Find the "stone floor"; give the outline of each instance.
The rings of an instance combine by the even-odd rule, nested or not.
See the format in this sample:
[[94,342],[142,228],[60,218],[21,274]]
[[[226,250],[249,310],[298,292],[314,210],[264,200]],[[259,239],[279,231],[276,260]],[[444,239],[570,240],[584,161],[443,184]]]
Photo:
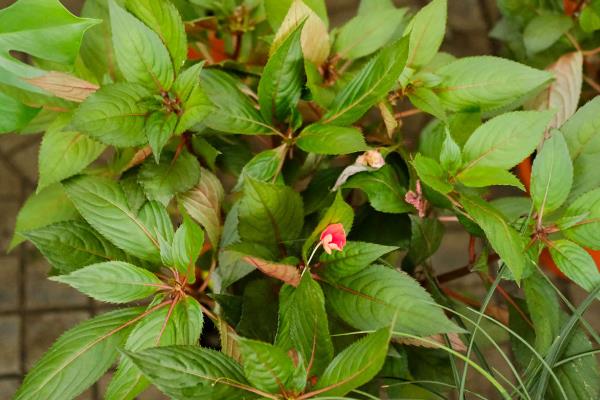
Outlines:
[[[19,385],[24,374],[62,332],[102,310],[101,306],[66,286],[48,281],[45,277],[49,266],[31,245],[23,244],[8,254],[4,251],[9,243],[18,210],[35,187],[37,179],[37,161],[40,135],[5,135],[0,137],[0,250],[0,266],[2,277],[0,281],[0,399],[9,399]],[[487,54],[495,53],[497,45],[488,39],[487,33],[497,16],[493,0],[449,0],[449,17],[448,42],[443,46],[446,50],[458,55]],[[441,248],[432,261],[436,268],[455,268],[466,264],[466,255],[467,238],[463,232],[452,225],[448,225],[449,233],[445,238]],[[359,0],[329,0],[333,24],[336,25],[352,16]],[[78,398],[95,400],[100,398],[110,378],[110,373],[98,383]],[[482,298],[481,284],[474,275],[461,281],[462,288],[470,291],[475,298]],[[160,393],[152,389],[139,399],[164,399]],[[396,1],[400,5],[424,5],[428,0]],[[76,11],[81,1],[68,0],[64,3]],[[0,0],[0,9],[14,1]],[[576,290],[573,295],[576,303],[581,296]],[[597,317],[594,325],[600,329]],[[419,125],[418,116],[413,123]],[[495,359],[499,356],[489,353]]]

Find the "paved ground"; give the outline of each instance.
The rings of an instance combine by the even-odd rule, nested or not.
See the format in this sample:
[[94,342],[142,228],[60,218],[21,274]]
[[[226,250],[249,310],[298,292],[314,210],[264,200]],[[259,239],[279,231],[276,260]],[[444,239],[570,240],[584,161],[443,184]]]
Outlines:
[[[32,246],[25,244],[8,254],[0,251],[0,265],[2,278],[0,282],[0,399],[9,399],[18,386],[24,374],[62,332],[99,311],[99,305],[65,286],[50,282],[45,277],[49,267]],[[19,207],[34,189],[37,178],[37,160],[40,136],[36,135],[25,136],[5,135],[0,138],[0,249],[5,249],[10,239]],[[495,51],[494,44],[488,40],[486,33],[497,15],[493,0],[450,0],[448,42],[444,49],[458,55],[489,54]],[[450,234],[445,237],[442,248],[433,260],[435,266],[444,266],[451,269],[466,264],[465,254],[467,239],[463,233],[449,225]],[[330,2],[334,25],[352,16],[358,0],[335,0]],[[83,394],[80,399],[99,399],[110,377],[106,377],[97,385]],[[463,287],[472,291],[476,297],[482,295],[476,288],[482,287],[476,277],[469,277],[461,283]],[[163,399],[156,391],[151,391],[140,398],[147,399]],[[398,4],[424,4],[428,1],[397,1]],[[65,1],[72,9],[77,9],[78,1]],[[0,9],[13,1],[0,0]],[[418,126],[421,121],[416,118],[410,122]]]

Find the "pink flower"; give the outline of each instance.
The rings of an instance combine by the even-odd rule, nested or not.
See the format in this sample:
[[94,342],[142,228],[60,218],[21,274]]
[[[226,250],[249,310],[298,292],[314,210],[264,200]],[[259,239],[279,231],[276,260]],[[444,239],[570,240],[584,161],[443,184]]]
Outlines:
[[322,244],[324,249],[327,254],[331,254],[333,250],[342,251],[346,243],[346,234],[342,224],[337,222],[336,224],[330,224],[322,233],[320,237],[321,244]]

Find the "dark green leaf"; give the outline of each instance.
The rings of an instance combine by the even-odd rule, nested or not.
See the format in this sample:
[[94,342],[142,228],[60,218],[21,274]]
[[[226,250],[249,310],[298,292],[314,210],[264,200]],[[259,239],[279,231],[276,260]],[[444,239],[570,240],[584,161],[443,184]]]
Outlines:
[[325,289],[326,297],[331,308],[345,321],[357,329],[368,330],[377,329],[388,326],[395,320],[394,331],[409,333],[422,336],[428,336],[439,333],[457,332],[461,330],[445,316],[441,308],[435,304],[430,295],[412,278],[403,272],[398,271],[378,265],[373,265],[353,275],[328,283]]
[[294,365],[292,361],[282,349],[271,344],[248,339],[241,338],[238,340],[240,352],[243,360],[243,365],[244,373],[250,383],[255,387],[261,390],[271,393],[280,393],[288,387],[290,381],[293,377],[294,369]]
[[245,399],[249,394],[234,386],[247,385],[240,366],[230,358],[223,354],[214,350],[191,346],[180,345],[180,346],[155,347],[136,352],[125,352],[126,357],[131,360],[154,385],[171,398],[194,400]]
[[300,284],[295,288],[289,285],[284,285],[281,290],[279,300],[279,320],[275,344],[286,351],[295,349],[302,355],[302,359],[307,365],[312,361],[310,375],[320,376],[333,357],[333,347],[330,335],[327,315],[325,309],[323,292],[318,284],[314,281],[309,273],[303,273]]
[[[319,391],[320,395],[333,396],[343,396],[352,390],[363,385],[371,380],[382,369],[387,353],[387,345],[390,339],[391,335],[389,328],[383,328],[357,341],[338,354],[324,372],[317,385],[314,391]],[[331,389],[321,391],[319,390],[330,388]]]
[[389,165],[385,165],[381,168],[372,172],[362,172],[351,177],[343,186],[345,188],[354,188],[363,190],[368,196],[371,206],[378,211],[389,213],[401,213],[408,212],[413,208],[404,201],[406,189],[403,185],[397,172]]
[[558,224],[566,237],[571,240],[582,246],[591,248],[595,250],[600,250],[600,188],[580,196],[573,202],[568,207]]
[[411,220],[411,238],[410,247],[408,255],[414,265],[418,265],[433,255],[438,249],[441,243],[444,232],[444,226],[435,218],[420,218],[416,215],[410,214],[409,216]]

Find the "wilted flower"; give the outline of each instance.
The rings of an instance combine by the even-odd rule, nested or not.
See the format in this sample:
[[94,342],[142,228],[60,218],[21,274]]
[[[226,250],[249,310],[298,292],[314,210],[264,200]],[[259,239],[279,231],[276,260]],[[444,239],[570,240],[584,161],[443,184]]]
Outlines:
[[331,254],[333,250],[342,251],[346,243],[346,234],[342,224],[337,222],[336,224],[331,224],[321,233],[320,240],[322,245],[324,249],[327,254]]
[[375,150],[368,150],[356,159],[356,164],[359,164],[373,168],[378,169],[385,165],[385,161],[383,157],[379,151]]
[[416,180],[416,187],[415,191],[408,191],[405,196],[405,201],[410,204],[414,206],[417,210],[420,218],[424,218],[426,214],[427,202],[423,196],[421,186],[420,180]]

